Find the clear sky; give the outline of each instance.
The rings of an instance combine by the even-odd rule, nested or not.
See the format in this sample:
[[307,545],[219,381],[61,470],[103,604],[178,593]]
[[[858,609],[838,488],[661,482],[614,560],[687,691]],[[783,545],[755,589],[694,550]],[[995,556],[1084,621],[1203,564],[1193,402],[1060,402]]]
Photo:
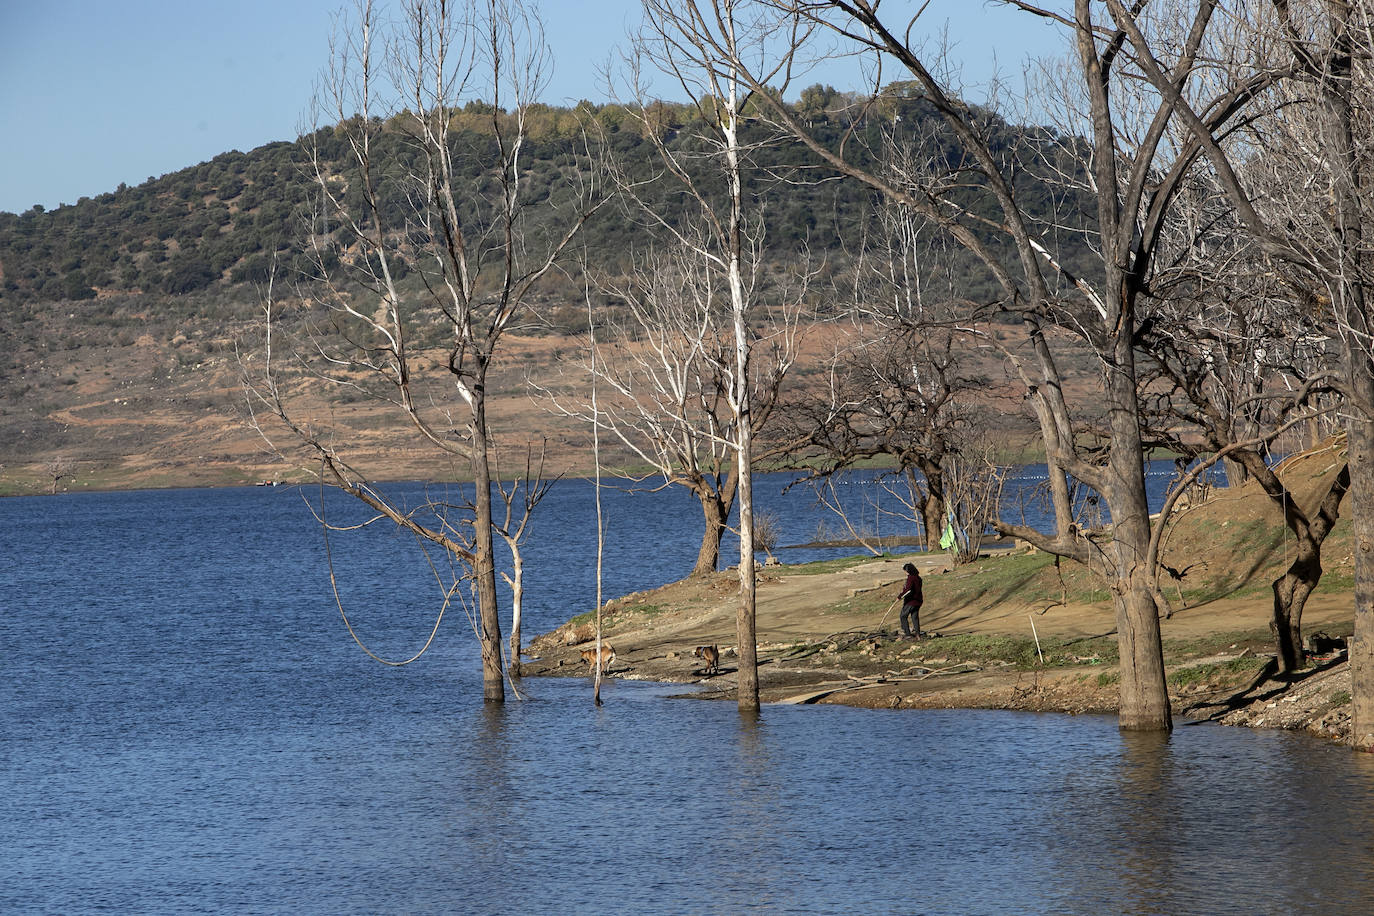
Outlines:
[[[275,140],[294,140],[302,129],[316,78],[326,64],[332,19],[345,0],[0,0],[0,211],[21,212],[38,203],[49,209],[198,164],[231,149],[246,151]],[[555,58],[555,78],[544,101],[555,104],[608,98],[601,73],[638,17],[639,0],[538,0]],[[995,59],[1001,70],[1019,72],[1023,57],[1057,50],[1058,42],[1049,29],[976,0],[935,0],[921,21],[936,29],[948,22],[955,55],[971,81],[985,80]],[[828,82],[841,89],[857,88],[857,73],[836,67],[805,82]],[[894,15],[917,4],[888,2]]]

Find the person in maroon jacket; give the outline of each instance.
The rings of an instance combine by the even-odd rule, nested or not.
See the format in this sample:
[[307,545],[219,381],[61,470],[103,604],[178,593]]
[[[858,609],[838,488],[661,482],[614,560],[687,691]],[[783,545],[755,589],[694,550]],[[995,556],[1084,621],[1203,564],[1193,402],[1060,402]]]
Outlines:
[[912,563],[907,563],[902,567],[908,575],[899,597],[903,599],[900,621],[903,637],[920,639],[922,635],[919,623],[919,612],[923,602],[922,580],[918,570]]

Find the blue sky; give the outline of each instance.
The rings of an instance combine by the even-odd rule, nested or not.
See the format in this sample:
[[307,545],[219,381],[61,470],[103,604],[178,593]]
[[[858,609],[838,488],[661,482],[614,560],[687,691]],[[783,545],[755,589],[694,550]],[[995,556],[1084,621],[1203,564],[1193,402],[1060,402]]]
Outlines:
[[[49,209],[185,168],[232,149],[246,151],[274,140],[292,140],[301,132],[316,78],[326,63],[332,18],[348,0],[30,0],[0,0],[0,211],[21,212],[38,203]],[[545,101],[553,103],[608,97],[600,73],[638,17],[639,0],[541,0],[540,5],[555,59],[555,78]],[[994,59],[1004,72],[1018,71],[1025,55],[1051,53],[1058,45],[1050,30],[1020,16],[970,0],[934,0],[921,21],[934,29],[948,23],[956,54],[973,83],[986,79]],[[837,65],[807,80],[852,89],[858,74]],[[904,5],[889,2],[895,15]]]

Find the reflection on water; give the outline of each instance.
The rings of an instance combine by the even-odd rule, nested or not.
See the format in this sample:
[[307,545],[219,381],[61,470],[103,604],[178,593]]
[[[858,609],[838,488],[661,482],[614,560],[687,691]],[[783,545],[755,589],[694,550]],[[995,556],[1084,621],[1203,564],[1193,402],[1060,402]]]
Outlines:
[[[744,718],[732,704],[671,698],[681,688],[610,680],[597,709],[583,680],[526,682],[529,701],[483,705],[470,635],[447,625],[430,656],[400,671],[376,666],[348,641],[328,600],[317,538],[290,493],[200,491],[0,502],[0,641],[6,653],[0,684],[0,913],[168,912],[189,913],[638,913],[1365,913],[1374,867],[1374,759],[1300,736],[1185,724],[1170,739],[1117,732],[1114,719],[967,711],[878,711],[776,705]],[[425,592],[396,586],[403,541],[392,537],[350,559],[360,624],[400,644],[433,622]],[[566,615],[552,598],[541,614]]]
[[[554,892],[559,912],[691,912],[1174,913],[1365,912],[1374,833],[1369,824],[1374,781],[1367,759],[1301,737],[1186,726],[1171,738],[1119,733],[1109,717],[1075,718],[992,712],[894,712],[770,706],[754,719],[726,704],[664,699],[661,687],[611,684],[605,708],[593,709],[584,684],[540,684],[533,703],[483,715],[483,734],[499,746],[470,750],[461,771],[473,779],[462,822],[485,835],[467,872],[486,888],[470,905],[499,910]],[[547,748],[544,754],[519,754],[530,743]]]

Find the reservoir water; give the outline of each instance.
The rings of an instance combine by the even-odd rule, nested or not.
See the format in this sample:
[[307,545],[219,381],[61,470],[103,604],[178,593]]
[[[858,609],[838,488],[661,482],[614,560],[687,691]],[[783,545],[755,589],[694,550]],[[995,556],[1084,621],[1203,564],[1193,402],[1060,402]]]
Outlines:
[[[482,704],[474,641],[464,614],[452,611],[423,659],[399,670],[373,663],[348,638],[332,601],[322,539],[299,490],[254,488],[67,495],[0,500],[0,780],[0,913],[1369,913],[1374,896],[1374,760],[1305,736],[1182,724],[1169,739],[1120,734],[1113,719],[967,711],[932,712],[767,706],[757,719],[742,719],[733,705],[673,698],[682,688],[611,680],[598,710],[583,680],[526,681],[527,700],[495,708]],[[437,585],[412,540],[384,529],[330,540],[341,593],[361,634],[380,655],[410,656],[435,623]],[[542,505],[531,540],[527,632],[540,632],[591,606],[594,556],[590,486],[567,480]],[[698,510],[680,495],[608,493],[607,596],[653,586],[683,574],[695,555]],[[761,497],[780,517],[786,543],[807,539],[818,525],[815,506],[774,486]],[[347,504],[330,502],[333,520],[361,520]]]

